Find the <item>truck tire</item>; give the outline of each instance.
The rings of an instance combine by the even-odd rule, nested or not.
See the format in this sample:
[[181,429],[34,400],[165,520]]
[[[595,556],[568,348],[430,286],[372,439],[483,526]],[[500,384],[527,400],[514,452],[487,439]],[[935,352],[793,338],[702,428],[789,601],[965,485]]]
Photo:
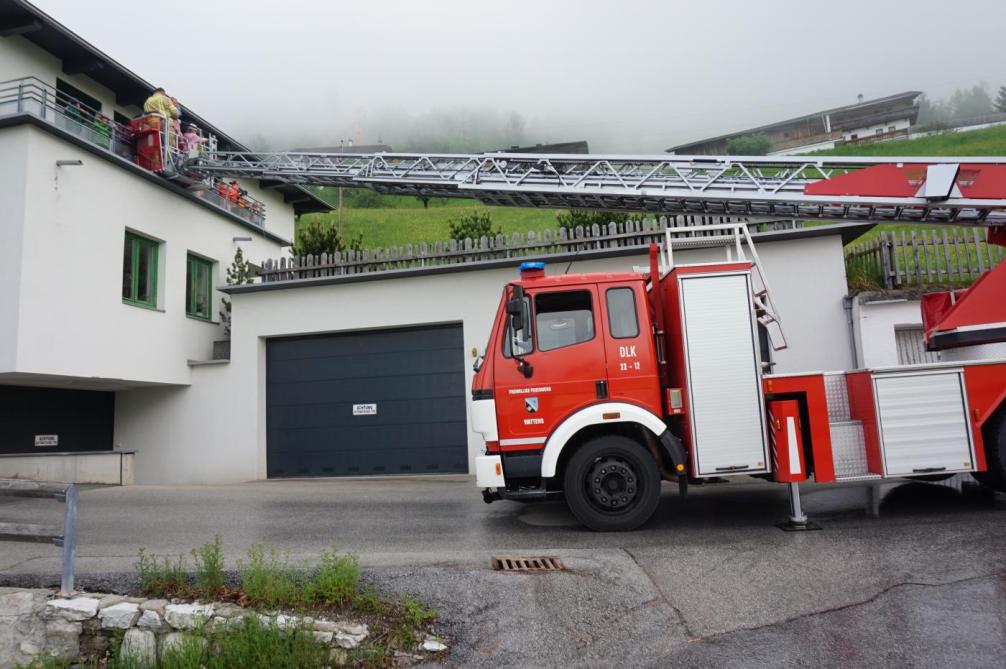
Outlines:
[[986,471],[973,473],[974,478],[985,487],[1002,492],[1006,492],[1006,411],[994,419],[983,431],[984,448],[986,457]]
[[563,481],[565,498],[570,509],[579,521],[594,531],[626,531],[636,529],[648,520],[657,508],[660,496],[660,475],[658,467],[651,454],[639,443],[625,436],[611,435],[591,439],[577,448],[567,464]]

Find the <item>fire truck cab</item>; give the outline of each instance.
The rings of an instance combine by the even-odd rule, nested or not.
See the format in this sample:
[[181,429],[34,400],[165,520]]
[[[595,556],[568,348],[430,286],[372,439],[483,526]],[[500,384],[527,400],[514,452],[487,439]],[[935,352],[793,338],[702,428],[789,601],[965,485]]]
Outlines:
[[476,461],[477,482],[485,499],[538,500],[561,494],[578,520],[594,530],[631,530],[646,522],[658,505],[662,480],[675,481],[683,494],[692,480],[747,474],[789,484],[798,504],[797,483],[813,478],[817,483],[973,473],[990,486],[1006,490],[1006,361],[928,365],[884,370],[776,375],[765,374],[763,316],[751,260],[677,266],[662,276],[651,248],[651,272],[545,276],[543,263],[522,263],[520,279],[505,286],[484,356],[476,361],[472,392],[472,427],[484,437],[487,449]]
[[[562,491],[577,517],[594,529],[627,529],[645,522],[657,506],[662,478],[687,484],[688,454],[681,439],[670,430],[666,418],[683,410],[682,391],[662,392],[660,366],[665,353],[654,326],[655,318],[645,276],[635,273],[545,276],[543,263],[523,263],[520,280],[506,285],[484,359],[479,361],[473,386],[473,424],[486,440],[487,454],[477,460],[477,472],[486,498],[537,499]],[[764,471],[765,457],[763,451],[755,463]]]

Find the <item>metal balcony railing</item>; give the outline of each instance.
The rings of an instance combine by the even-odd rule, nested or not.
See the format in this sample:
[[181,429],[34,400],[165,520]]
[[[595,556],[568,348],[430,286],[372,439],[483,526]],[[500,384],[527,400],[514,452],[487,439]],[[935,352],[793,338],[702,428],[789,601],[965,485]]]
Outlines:
[[[29,114],[123,159],[147,168],[138,161],[134,144],[134,132],[129,126],[118,123],[73,97],[65,94],[36,77],[29,76],[0,82],[0,117],[18,114]],[[266,205],[246,194],[232,195],[226,189],[222,193],[216,182],[195,177],[189,178],[176,169],[191,155],[176,140],[177,132],[169,132],[169,120],[162,118],[162,146],[161,175],[184,186],[194,195],[258,227],[265,227]],[[216,148],[216,138],[208,134],[204,145],[208,150]]]

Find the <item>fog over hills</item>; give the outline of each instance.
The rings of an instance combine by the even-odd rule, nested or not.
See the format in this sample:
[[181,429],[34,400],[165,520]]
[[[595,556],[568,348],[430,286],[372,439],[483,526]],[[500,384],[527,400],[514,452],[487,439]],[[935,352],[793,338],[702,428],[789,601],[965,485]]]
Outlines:
[[907,90],[922,90],[935,99],[984,81],[992,93],[1006,82],[1006,59],[1002,55],[1002,28],[1006,23],[1006,4],[1000,0],[970,0],[952,5],[935,0],[823,3],[767,0],[759,3],[716,0],[695,3],[634,0],[510,0],[502,4],[461,0],[378,0],[330,2],[291,0],[281,3],[178,0],[80,2],[76,0],[36,0],[37,5],[86,39],[240,139],[263,148],[385,141],[398,149],[462,150],[491,149],[512,144],[587,139],[595,152],[657,152],[678,143],[845,104]]

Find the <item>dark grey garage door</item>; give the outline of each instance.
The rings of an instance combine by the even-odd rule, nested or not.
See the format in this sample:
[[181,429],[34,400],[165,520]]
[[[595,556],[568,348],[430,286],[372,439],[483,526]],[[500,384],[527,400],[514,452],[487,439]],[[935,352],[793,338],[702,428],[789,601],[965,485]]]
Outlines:
[[460,325],[440,326],[268,340],[267,347],[267,473],[271,477],[467,472],[466,393],[462,329]]

